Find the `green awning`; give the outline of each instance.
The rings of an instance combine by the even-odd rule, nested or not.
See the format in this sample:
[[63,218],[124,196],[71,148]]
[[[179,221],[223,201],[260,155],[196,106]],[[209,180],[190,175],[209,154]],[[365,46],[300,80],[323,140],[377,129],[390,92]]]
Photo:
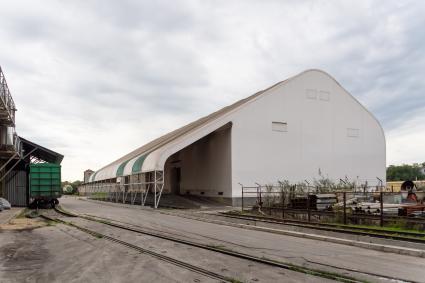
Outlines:
[[142,167],[143,163],[147,156],[147,154],[145,155],[143,155],[137,158],[137,159],[134,163],[132,167],[132,173],[140,173],[142,171]]
[[123,176],[124,170],[124,169],[126,165],[129,161],[128,159],[127,161],[123,162],[118,168],[116,174],[117,177]]

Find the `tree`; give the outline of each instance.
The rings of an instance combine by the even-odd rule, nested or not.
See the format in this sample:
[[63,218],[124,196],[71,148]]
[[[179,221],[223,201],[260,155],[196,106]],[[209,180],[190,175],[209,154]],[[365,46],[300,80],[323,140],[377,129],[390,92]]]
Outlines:
[[396,181],[417,180],[423,180],[425,179],[425,175],[421,172],[422,164],[415,163],[411,165],[407,164],[397,165],[390,165],[387,169],[387,181]]
[[78,180],[71,183],[71,184],[75,191],[82,183],[83,182]]
[[71,186],[72,188],[72,194],[76,193],[78,192],[78,188],[82,183],[82,181],[78,180],[76,181],[71,182],[67,181],[61,182],[61,185],[63,189],[66,186]]

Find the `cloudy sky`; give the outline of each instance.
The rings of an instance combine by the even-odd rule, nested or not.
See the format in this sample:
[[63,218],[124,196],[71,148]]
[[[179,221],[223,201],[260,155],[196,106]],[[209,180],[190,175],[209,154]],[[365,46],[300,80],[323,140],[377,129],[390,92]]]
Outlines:
[[321,68],[332,75],[379,119],[386,132],[388,164],[425,162],[425,5],[423,1],[287,1],[173,1],[93,1],[15,0],[2,2],[0,12],[0,61],[17,107],[17,131],[19,135],[64,154],[63,179],[68,180],[82,179],[82,171],[88,168],[97,169],[158,136],[309,68]]

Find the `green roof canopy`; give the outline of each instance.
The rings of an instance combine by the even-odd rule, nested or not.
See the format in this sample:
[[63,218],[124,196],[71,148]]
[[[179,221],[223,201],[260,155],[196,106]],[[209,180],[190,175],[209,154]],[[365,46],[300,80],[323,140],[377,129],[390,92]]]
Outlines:
[[123,162],[118,168],[116,174],[117,177],[122,176],[123,176],[124,169],[126,165],[129,161],[128,159],[127,161]]
[[143,155],[142,155],[139,157],[137,159],[134,163],[132,167],[132,173],[139,173],[141,172],[143,163],[147,156],[147,154]]

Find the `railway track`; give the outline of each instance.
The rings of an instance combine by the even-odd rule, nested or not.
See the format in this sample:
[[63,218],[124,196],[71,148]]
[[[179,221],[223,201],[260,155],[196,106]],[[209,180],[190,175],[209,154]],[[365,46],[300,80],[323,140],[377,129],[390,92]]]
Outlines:
[[425,234],[420,232],[394,231],[370,228],[366,227],[344,226],[344,225],[324,223],[313,223],[305,221],[297,220],[278,219],[276,218],[260,216],[248,215],[241,215],[230,213],[219,213],[219,215],[224,217],[237,219],[254,221],[284,225],[300,227],[326,231],[366,236],[404,241],[420,243],[425,244]]
[[[235,282],[234,278],[230,278],[197,266],[178,260],[174,258],[163,255],[141,247],[118,239],[95,231],[82,227],[78,225],[45,215],[39,215],[43,218],[52,221],[68,225],[98,238],[102,238],[111,241],[142,253],[147,254],[158,259],[172,264],[208,277],[223,282]],[[75,215],[70,217],[76,217]],[[59,213],[63,213],[58,211]]]
[[[67,217],[75,217],[99,223],[120,229],[146,235],[194,247],[199,248],[217,253],[223,254],[237,258],[270,266],[298,272],[333,280],[340,282],[347,282],[351,283],[358,282],[366,282],[353,277],[330,272],[323,271],[302,266],[280,262],[262,257],[258,257],[235,251],[204,244],[175,237],[154,231],[120,224],[112,222],[104,218],[96,218],[89,216],[72,214],[61,209],[55,208],[55,211]],[[215,273],[203,269],[168,257],[117,239],[65,221],[47,216],[43,216],[44,218],[70,225],[80,230],[88,233],[94,236],[100,237],[124,245],[128,247],[164,260],[186,268],[185,266],[188,265],[187,269],[191,269],[207,276],[221,280],[225,282],[238,282],[233,279],[221,276],[222,277],[217,277]],[[381,275],[363,273],[364,275],[377,276],[382,277]],[[392,280],[393,278],[388,277],[387,279]]]

